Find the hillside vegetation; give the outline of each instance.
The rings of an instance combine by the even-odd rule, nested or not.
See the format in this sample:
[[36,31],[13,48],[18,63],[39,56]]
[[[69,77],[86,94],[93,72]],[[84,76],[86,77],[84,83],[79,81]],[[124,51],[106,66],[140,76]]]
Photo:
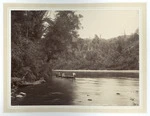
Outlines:
[[119,36],[114,38],[108,39],[103,39],[99,37],[96,34],[95,37],[92,39],[87,39],[89,38],[83,39],[81,38],[71,44],[69,49],[58,56],[58,60],[55,60],[54,64],[54,69],[85,69],[90,70],[88,69],[95,70],[138,70],[139,68],[139,36],[137,30],[136,31],[134,34],[128,35]]

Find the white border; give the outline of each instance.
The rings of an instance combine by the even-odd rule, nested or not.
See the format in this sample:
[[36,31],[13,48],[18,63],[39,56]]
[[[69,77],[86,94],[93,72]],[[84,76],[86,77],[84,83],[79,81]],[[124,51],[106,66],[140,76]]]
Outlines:
[[[14,10],[45,10],[74,10],[76,11],[81,10],[85,11],[90,10],[121,10],[132,10],[139,11],[139,42],[139,60],[139,67],[140,67],[139,71],[135,70],[135,72],[139,72],[139,106],[97,106],[99,105],[93,106],[88,106],[80,105],[82,106],[76,105],[58,105],[52,106],[54,105],[44,106],[45,105],[39,106],[35,105],[27,106],[20,106],[20,104],[18,108],[18,106],[11,106],[11,93],[9,89],[9,98],[8,96],[9,102],[9,108],[12,109],[20,109],[29,107],[30,108],[34,107],[38,108],[42,107],[43,108],[53,108],[72,109],[91,109],[89,108],[96,109],[116,109],[120,110],[125,109],[138,109],[142,108],[142,103],[141,105],[142,97],[142,93],[141,95],[143,79],[141,77],[141,55],[140,55],[142,51],[141,49],[142,47],[141,45],[142,41],[141,36],[142,38],[142,28],[141,30],[142,25],[142,21],[141,16],[142,10],[138,7],[120,7],[119,8],[113,7],[84,7],[84,9],[82,8],[76,7],[78,8],[71,8],[71,7],[66,9],[66,8],[55,7],[51,8],[42,7],[40,8],[24,8],[26,7],[20,8],[13,8],[9,7],[8,13],[9,11],[9,17],[11,17],[11,11]],[[10,65],[9,70],[9,74],[11,78],[11,47],[11,41],[10,41],[9,42],[9,50],[8,52],[10,57],[9,58],[9,63]],[[9,34],[7,35],[10,35],[8,40],[11,40],[11,31],[10,26],[11,28],[11,18],[9,18]],[[9,77],[9,88],[11,89],[11,80]],[[128,72],[130,72],[126,70],[124,70],[122,71]],[[112,71],[114,70],[110,70],[108,71]]]
[[[19,1],[13,0],[0,0],[0,12],[1,10],[0,15],[1,19],[0,20],[0,35],[2,36],[0,39],[0,53],[3,54],[3,17],[3,3],[16,3],[20,2],[25,3],[38,3],[36,2],[43,3],[78,3],[107,3],[124,2],[130,2],[128,3],[137,2],[147,2],[147,35],[147,68],[147,103],[150,103],[150,83],[150,78],[148,78],[149,77],[150,77],[150,57],[150,45],[149,47],[150,41],[150,33],[148,33],[148,32],[150,29],[150,1],[148,0],[71,0],[73,1],[67,0],[47,0],[17,0]],[[147,104],[147,113],[138,113],[134,114],[130,113],[126,114],[122,113],[121,114],[115,113],[102,113],[104,114],[98,113],[69,113],[63,112],[57,113],[59,112],[41,113],[10,113],[4,114],[3,111],[3,83],[3,78],[0,78],[0,115],[3,116],[21,116],[19,115],[26,116],[42,116],[40,115],[47,116],[51,116],[49,115],[56,116],[134,116],[150,116],[150,104]],[[1,65],[0,64],[0,69],[1,71],[0,76],[3,77],[3,57],[0,57]]]

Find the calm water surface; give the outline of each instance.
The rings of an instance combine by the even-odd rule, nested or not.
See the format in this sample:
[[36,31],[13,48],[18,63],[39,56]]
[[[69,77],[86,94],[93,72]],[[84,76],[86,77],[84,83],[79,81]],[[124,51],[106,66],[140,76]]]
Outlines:
[[18,90],[18,93],[22,91],[23,92],[27,93],[27,95],[25,98],[21,99],[14,100],[12,101],[12,105],[87,105],[112,106],[134,106],[139,105],[139,78],[120,77],[109,77],[93,78],[95,77],[89,78],[76,78],[75,80],[71,79],[59,78],[54,77],[52,82],[49,82],[39,85],[25,87]]

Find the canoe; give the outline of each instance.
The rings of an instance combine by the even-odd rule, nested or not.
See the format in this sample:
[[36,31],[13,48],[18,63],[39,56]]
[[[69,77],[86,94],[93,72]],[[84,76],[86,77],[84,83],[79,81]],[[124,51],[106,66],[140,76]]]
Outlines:
[[70,78],[75,79],[75,77],[70,75],[67,75],[63,76],[55,76],[57,77],[66,78]]
[[74,79],[76,77],[67,75],[61,78],[73,78]]
[[22,87],[33,85],[36,85],[47,82],[43,79],[42,80],[38,80],[33,82],[27,82],[21,83],[17,86]]
[[20,87],[24,87],[29,86],[34,84],[31,83],[25,83],[17,85]]
[[64,73],[61,74],[61,73],[57,74],[56,73],[56,77],[66,78],[70,78],[75,79],[76,73],[72,73],[72,75],[67,75]]

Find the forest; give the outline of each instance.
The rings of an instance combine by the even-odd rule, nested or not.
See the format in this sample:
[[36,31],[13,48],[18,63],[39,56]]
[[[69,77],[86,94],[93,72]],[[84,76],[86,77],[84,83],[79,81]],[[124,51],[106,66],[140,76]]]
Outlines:
[[139,70],[139,39],[138,28],[133,34],[129,35],[121,35],[117,37],[106,39],[102,38],[95,34],[95,38],[80,38],[78,31],[81,27],[80,19],[83,18],[82,15],[78,14],[74,11],[55,11],[55,18],[49,17],[50,11],[20,11],[11,11],[11,76],[14,77],[23,78],[25,77],[27,81],[37,80],[42,77],[46,80],[52,76],[52,69],[74,69],[79,70],[77,69],[96,70]]
[[122,35],[114,38],[108,39],[107,40],[99,37],[96,34],[95,37],[91,39],[91,38],[84,39],[80,38],[75,41],[77,42],[74,42],[71,49],[66,53],[60,54],[60,55],[54,64],[54,68],[57,69],[73,69],[96,70],[138,70],[139,68],[139,39],[138,30],[137,28],[136,32],[130,35]]
[[57,59],[59,54],[68,49],[68,47],[72,42],[72,38],[78,38],[77,30],[79,29],[81,24],[79,20],[82,16],[77,14],[73,11],[55,11],[55,18],[52,18],[49,16],[50,12],[48,11],[11,11],[11,76],[13,77],[24,78],[28,81],[37,80],[43,76],[46,80],[50,78],[52,74],[52,62]]

